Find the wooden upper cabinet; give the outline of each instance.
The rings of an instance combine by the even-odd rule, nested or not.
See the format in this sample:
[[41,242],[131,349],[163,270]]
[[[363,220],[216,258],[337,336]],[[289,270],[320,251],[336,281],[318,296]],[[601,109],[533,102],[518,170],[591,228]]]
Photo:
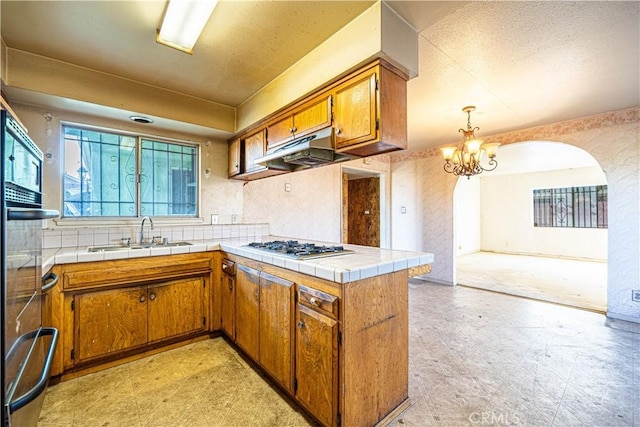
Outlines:
[[260,314],[259,310],[260,272],[254,269],[241,265],[237,265],[236,286],[236,343],[251,357],[258,362],[259,359],[259,320]]
[[74,325],[74,362],[78,363],[137,347],[146,345],[148,340],[147,335],[147,291],[146,286],[87,293],[74,296],[73,303],[75,320]]
[[377,73],[373,71],[347,82],[336,90],[335,97],[335,117],[334,124],[336,149],[338,149],[375,139],[377,131],[376,126],[377,113],[376,108],[377,103],[376,98],[377,94],[376,89]]
[[266,128],[259,131],[246,137],[244,141],[245,153],[244,172],[248,173],[264,169],[264,166],[256,164],[255,160],[265,155],[266,147]]
[[335,91],[334,114],[334,126],[336,137],[336,151],[363,157],[407,148],[406,79],[385,66],[379,64],[345,81],[336,87]]
[[232,177],[241,173],[241,140],[238,138],[230,142],[228,147],[229,151],[228,156],[228,177]]
[[287,390],[293,391],[293,367],[294,361],[293,357],[294,349],[293,329],[294,315],[294,283],[290,281],[262,272],[260,280],[260,314],[259,349],[260,357],[259,361],[262,367]]
[[323,95],[308,102],[301,106],[292,113],[268,126],[268,149],[274,148],[291,140],[305,135],[323,128],[331,126],[331,95]]
[[149,286],[148,291],[148,337],[149,343],[169,338],[205,330],[206,326],[204,299],[204,289],[205,283],[202,277],[191,278],[171,281]]

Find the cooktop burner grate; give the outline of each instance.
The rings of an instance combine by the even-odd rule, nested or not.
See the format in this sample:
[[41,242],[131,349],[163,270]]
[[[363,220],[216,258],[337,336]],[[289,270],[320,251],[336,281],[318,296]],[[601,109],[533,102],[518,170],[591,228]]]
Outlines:
[[297,259],[306,259],[330,256],[343,255],[353,253],[353,251],[345,249],[343,246],[330,246],[320,245],[313,243],[303,243],[293,240],[287,241],[253,242],[247,245],[253,248],[263,250],[276,254],[287,256]]

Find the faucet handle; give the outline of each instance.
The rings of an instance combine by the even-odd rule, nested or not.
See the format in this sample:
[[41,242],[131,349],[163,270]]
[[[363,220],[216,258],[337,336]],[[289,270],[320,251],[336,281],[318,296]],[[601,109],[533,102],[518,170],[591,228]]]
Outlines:
[[131,238],[127,237],[121,239],[122,244],[126,246],[131,246]]

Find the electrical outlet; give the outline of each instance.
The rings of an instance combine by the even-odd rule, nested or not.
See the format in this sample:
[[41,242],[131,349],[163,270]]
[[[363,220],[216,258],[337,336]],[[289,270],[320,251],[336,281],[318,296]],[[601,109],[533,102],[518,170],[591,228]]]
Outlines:
[[640,290],[632,290],[632,301],[639,302],[640,302]]
[[238,222],[238,216],[236,214],[232,214],[231,220],[232,224],[237,224]]
[[218,224],[218,214],[212,214],[211,217],[211,224]]
[[291,184],[289,183],[285,183],[285,192],[290,192],[291,190]]

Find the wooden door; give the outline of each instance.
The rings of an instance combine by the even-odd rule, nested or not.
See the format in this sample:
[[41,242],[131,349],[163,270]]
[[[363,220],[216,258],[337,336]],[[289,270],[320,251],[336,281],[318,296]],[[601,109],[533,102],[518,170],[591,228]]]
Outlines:
[[259,349],[260,357],[259,361],[262,367],[276,379],[284,387],[290,391],[293,390],[293,349],[294,295],[294,283],[265,273],[261,273],[260,282],[260,325],[259,334],[260,344]]
[[369,246],[380,247],[380,179],[376,177],[348,180],[348,243]]
[[297,388],[295,395],[298,401],[306,408],[324,425],[331,426],[336,424],[338,396],[338,367],[337,363],[338,347],[338,322],[303,305],[298,304],[297,308],[296,347],[296,372]]
[[236,336],[236,343],[250,356],[256,361],[259,361],[259,302],[260,282],[259,271],[243,265],[238,265],[236,279],[236,322],[235,326]]
[[204,289],[205,281],[202,277],[183,279],[166,282],[148,287],[148,338],[150,343],[169,338],[205,330],[206,323],[204,301]]
[[265,169],[265,167],[255,163],[255,160],[264,156],[266,147],[266,130],[264,129],[247,137],[244,142],[245,150],[245,163],[244,172],[253,172],[258,170]]
[[139,287],[86,293],[75,296],[73,303],[74,307],[74,327],[75,331],[74,350],[74,362],[77,363],[147,344],[147,291],[145,286]]
[[372,71],[338,88],[335,94],[334,122],[336,149],[342,148],[376,139],[377,135],[376,122],[376,107],[377,103],[376,92],[376,72]]
[[241,143],[240,139],[235,139],[229,144],[228,167],[228,177],[231,177],[241,173]]
[[230,339],[235,340],[235,307],[236,281],[235,276],[224,274],[222,274],[220,291],[221,317],[221,328],[223,331]]

